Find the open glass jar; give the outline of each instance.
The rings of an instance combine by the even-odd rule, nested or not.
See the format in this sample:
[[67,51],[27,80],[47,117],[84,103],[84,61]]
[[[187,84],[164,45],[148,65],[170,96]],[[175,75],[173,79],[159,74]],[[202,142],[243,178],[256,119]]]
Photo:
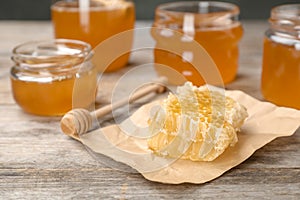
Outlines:
[[[134,2],[123,0],[54,0],[51,9],[52,21],[56,38],[63,38],[80,40],[89,43],[94,48],[99,44],[110,37],[111,37],[124,31],[130,30],[134,28],[135,18],[135,13]],[[129,53],[122,55],[107,67],[104,71],[113,71],[123,67],[126,65],[129,59]],[[122,41],[122,45],[128,47],[126,48],[131,49],[133,40],[133,34],[126,41]],[[100,67],[101,63],[94,63]]]
[[[11,82],[14,99],[24,111],[32,114],[48,116],[58,116],[64,114],[73,108],[79,107],[82,108],[88,108],[94,105],[97,83],[97,74],[91,62],[92,53],[90,45],[84,42],[73,40],[58,39],[49,41],[29,42],[18,46],[13,49],[12,59],[15,64],[11,69]],[[75,81],[77,82],[76,87],[76,93],[73,92]]]
[[[165,30],[159,31],[153,31],[152,35],[156,42],[156,46],[154,53],[155,63],[169,66],[185,76],[187,80],[191,81],[197,85],[201,85],[205,83],[203,79],[193,69],[191,63],[197,52],[189,48],[189,43],[193,40],[199,43],[208,53],[214,61],[223,79],[224,83],[228,83],[234,79],[236,75],[238,67],[238,61],[239,55],[238,44],[243,34],[243,30],[240,21],[238,20],[239,10],[238,6],[229,3],[209,1],[183,1],[164,4],[157,7],[155,14],[155,19],[153,27]],[[179,56],[171,52],[165,51],[162,49],[168,49],[168,46],[175,45],[181,51]],[[182,38],[175,40],[170,39],[175,35],[166,30],[176,31],[182,33]],[[168,41],[172,41],[171,45]],[[207,70],[210,70],[208,66]]]
[[278,105],[292,107],[300,109],[300,4],[288,4],[275,7],[271,10],[271,16],[269,20],[270,24],[270,28],[266,31],[264,41],[263,63],[262,72],[261,88],[264,98]]

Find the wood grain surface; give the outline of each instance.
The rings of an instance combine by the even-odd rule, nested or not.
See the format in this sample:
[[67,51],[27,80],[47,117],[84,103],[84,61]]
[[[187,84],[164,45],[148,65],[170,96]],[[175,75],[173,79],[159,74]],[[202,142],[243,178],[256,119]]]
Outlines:
[[[291,137],[278,138],[261,149],[243,163],[213,181],[200,185],[189,184],[169,185],[151,182],[146,180],[139,174],[115,169],[110,167],[98,157],[91,156],[83,145],[61,133],[59,126],[60,117],[42,117],[25,114],[14,101],[12,96],[9,79],[9,70],[13,64],[10,60],[12,48],[18,44],[31,40],[53,38],[51,22],[0,21],[0,27],[0,163],[0,199],[246,199],[300,199],[300,129]],[[241,45],[240,67],[237,80],[225,87],[229,89],[239,89],[261,100],[260,81],[263,33],[267,28],[267,23],[259,21],[243,21],[245,32]],[[112,84],[134,67],[129,67],[116,73],[104,75],[102,79],[103,89],[99,93],[97,99],[102,105],[108,103],[112,94]],[[131,84],[135,84],[139,81],[148,80],[154,77],[156,73],[148,73],[136,72],[140,75],[133,79],[128,78],[128,84],[120,88],[118,95],[126,95],[126,87]],[[131,60],[131,66],[139,66],[152,60],[152,54],[148,51],[136,53]],[[149,34],[136,34],[138,45],[149,45],[153,43]],[[101,121],[103,126],[114,122],[113,116],[108,116]],[[121,120],[128,116],[121,111],[116,112],[117,119]],[[140,101],[132,106],[133,109],[152,99],[148,98]],[[152,22],[138,22],[137,27],[143,27],[150,26]]]

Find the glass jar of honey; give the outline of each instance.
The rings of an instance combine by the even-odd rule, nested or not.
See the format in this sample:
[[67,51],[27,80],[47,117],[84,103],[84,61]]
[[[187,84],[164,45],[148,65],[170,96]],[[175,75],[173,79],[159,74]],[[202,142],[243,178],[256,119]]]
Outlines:
[[[99,44],[110,37],[122,32],[133,29],[135,21],[135,11],[133,2],[122,0],[58,0],[60,1],[55,1],[51,7],[51,13],[55,36],[57,38],[63,38],[80,40],[89,43],[94,48]],[[107,67],[106,66],[105,71],[113,71],[123,67],[126,65],[129,59],[129,52],[119,57]],[[127,47],[130,50],[132,46],[133,34],[126,41],[122,41],[122,45]],[[101,63],[93,63],[95,64],[101,66]]]
[[270,28],[265,32],[262,71],[261,88],[264,98],[278,105],[291,107],[300,109],[300,4],[288,4],[275,7],[271,10],[271,16],[269,20],[270,24]]
[[[184,75],[186,79],[197,85],[201,85],[205,83],[202,76],[197,74],[191,65],[192,61],[197,55],[197,50],[189,49],[188,45],[193,40],[200,44],[208,53],[216,64],[224,83],[228,83],[235,79],[238,67],[238,63],[239,53],[238,44],[243,34],[242,25],[238,19],[239,11],[239,7],[231,3],[208,1],[186,1],[182,2],[176,2],[163,4],[158,6],[155,13],[155,20],[152,26],[164,30],[152,31],[152,35],[156,42],[156,47],[154,51],[154,59],[156,63],[168,66],[174,69],[179,73]],[[168,48],[171,44],[176,46],[178,54],[164,50]],[[181,38],[174,40],[170,39],[175,35],[169,31],[175,31],[182,34]],[[208,66],[206,70],[211,70]]]
[[[94,105],[97,82],[97,73],[91,62],[92,53],[90,45],[84,42],[74,40],[56,39],[57,40],[33,42],[22,44],[14,48],[12,58],[15,64],[11,69],[11,76],[10,76],[13,95],[15,100],[24,111],[33,114],[47,116],[58,116],[64,114],[73,108],[79,107],[82,108],[88,108]],[[76,82],[76,90],[73,91]]]

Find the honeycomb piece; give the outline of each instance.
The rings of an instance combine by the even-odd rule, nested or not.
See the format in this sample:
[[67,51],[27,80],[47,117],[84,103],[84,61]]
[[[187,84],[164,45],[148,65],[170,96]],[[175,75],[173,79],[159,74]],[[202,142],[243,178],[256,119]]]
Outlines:
[[160,109],[156,112],[154,116],[149,119],[149,129],[152,136],[148,141],[148,147],[156,154],[162,156],[185,159],[189,159],[193,161],[212,161],[225,151],[227,147],[235,145],[238,140],[237,133],[248,115],[245,107],[240,104],[220,91],[214,90],[210,90],[207,85],[197,88],[188,81],[185,85],[177,88],[177,95],[170,93],[167,99],[164,100]]

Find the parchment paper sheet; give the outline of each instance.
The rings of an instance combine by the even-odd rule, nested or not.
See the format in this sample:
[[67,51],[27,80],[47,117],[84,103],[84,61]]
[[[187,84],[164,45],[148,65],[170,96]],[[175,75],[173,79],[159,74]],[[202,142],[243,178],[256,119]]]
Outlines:
[[[187,182],[200,184],[209,181],[218,177],[225,172],[241,163],[251,156],[255,151],[278,137],[289,136],[293,134],[298,128],[300,124],[300,111],[298,110],[276,106],[270,103],[259,101],[240,91],[226,91],[226,94],[243,104],[247,109],[249,116],[238,135],[239,142],[233,147],[229,147],[222,155],[212,162],[193,162],[188,160],[172,159],[168,159],[153,155],[147,147],[146,139],[130,136],[130,134],[142,137],[144,132],[147,131],[147,122],[151,108],[160,102],[153,102],[142,107],[135,112],[130,119],[125,120],[121,125],[114,125],[93,131],[83,135],[78,139],[85,145],[86,145],[95,152],[105,155],[119,162],[125,163],[138,171],[148,180],[165,183],[176,184]],[[123,134],[127,131],[121,131],[122,127],[125,127],[129,134]],[[133,127],[132,123],[136,124]]]

